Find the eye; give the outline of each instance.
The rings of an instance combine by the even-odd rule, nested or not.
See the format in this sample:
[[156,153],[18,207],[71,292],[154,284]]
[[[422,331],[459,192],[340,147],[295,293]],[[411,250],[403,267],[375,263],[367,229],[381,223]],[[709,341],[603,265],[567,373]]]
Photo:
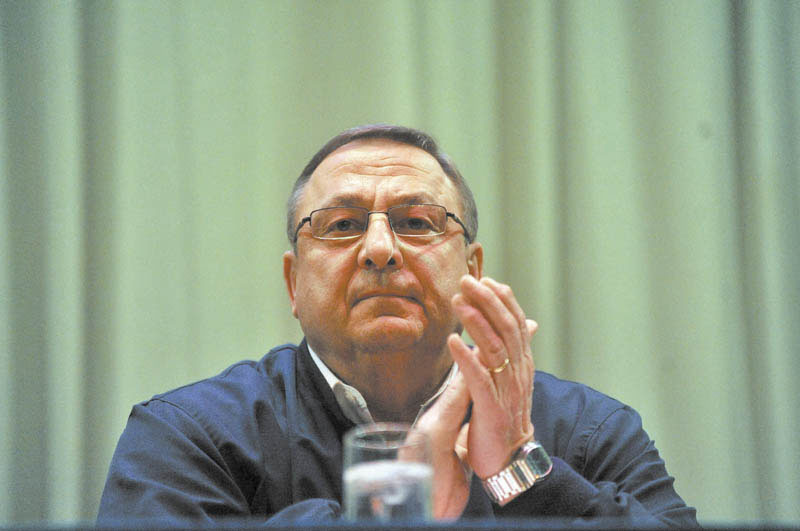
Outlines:
[[325,234],[338,236],[341,235],[357,233],[362,232],[361,225],[362,225],[358,220],[351,218],[347,218],[345,219],[339,219],[333,220],[325,227]]
[[422,218],[406,218],[400,221],[401,226],[413,231],[417,231],[430,230],[432,227],[431,223],[427,220]]
[[397,208],[393,213],[393,227],[398,234],[410,236],[422,236],[436,234],[441,232],[441,223],[437,223],[438,209],[432,208],[428,206],[419,205]]
[[314,235],[319,238],[327,239],[347,238],[359,235],[364,231],[364,226],[363,213],[357,210],[345,207],[339,208],[323,209],[315,212],[312,218],[312,231]]
[[354,221],[345,219],[346,220],[338,220],[331,229],[337,231],[346,231],[352,228]]

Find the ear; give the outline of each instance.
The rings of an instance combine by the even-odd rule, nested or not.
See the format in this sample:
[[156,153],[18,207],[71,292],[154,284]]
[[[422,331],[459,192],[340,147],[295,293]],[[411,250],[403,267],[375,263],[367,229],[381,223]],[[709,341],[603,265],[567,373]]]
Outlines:
[[473,242],[467,246],[466,253],[467,251],[467,265],[469,274],[479,280],[482,276],[483,260],[483,250],[482,245],[478,242]]
[[293,251],[286,251],[283,255],[283,262],[284,278],[286,285],[293,315],[296,319],[298,317],[295,297],[296,299],[296,277],[297,257]]

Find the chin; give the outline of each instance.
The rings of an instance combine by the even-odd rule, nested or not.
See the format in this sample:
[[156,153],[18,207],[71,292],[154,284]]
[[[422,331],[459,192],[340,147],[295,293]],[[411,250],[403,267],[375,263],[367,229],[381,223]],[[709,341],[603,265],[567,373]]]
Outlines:
[[353,336],[356,342],[366,349],[385,350],[402,349],[412,347],[420,341],[425,333],[422,323],[397,317],[378,317],[363,326]]

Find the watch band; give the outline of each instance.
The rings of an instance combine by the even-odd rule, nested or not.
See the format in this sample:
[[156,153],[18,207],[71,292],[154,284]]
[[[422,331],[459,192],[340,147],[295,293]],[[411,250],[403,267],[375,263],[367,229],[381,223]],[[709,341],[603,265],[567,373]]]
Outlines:
[[549,474],[552,469],[552,462],[549,456],[542,446],[537,441],[532,441],[525,444],[516,451],[509,465],[499,472],[487,478],[482,481],[484,489],[494,503],[503,506],[531,487],[537,482]]

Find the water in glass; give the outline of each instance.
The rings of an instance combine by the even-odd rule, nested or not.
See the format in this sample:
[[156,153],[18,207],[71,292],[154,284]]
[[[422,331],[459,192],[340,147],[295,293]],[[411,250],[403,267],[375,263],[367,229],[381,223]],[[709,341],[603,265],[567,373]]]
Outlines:
[[345,509],[347,518],[352,519],[405,520],[429,520],[431,516],[431,496],[433,471],[431,465],[416,462],[384,460],[356,464],[345,470],[344,475]]

